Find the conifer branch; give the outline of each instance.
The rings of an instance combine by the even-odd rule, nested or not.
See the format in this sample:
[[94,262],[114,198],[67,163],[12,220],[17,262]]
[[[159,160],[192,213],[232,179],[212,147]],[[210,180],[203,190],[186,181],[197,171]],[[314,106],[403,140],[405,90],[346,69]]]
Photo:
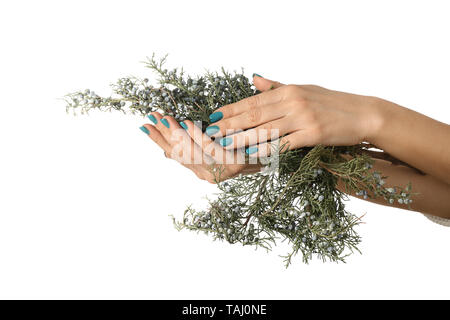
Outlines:
[[[390,188],[384,187],[385,178],[382,173],[371,170],[374,158],[387,160],[395,164],[408,165],[383,152],[368,150],[377,147],[366,143],[353,146],[317,146],[292,150],[282,147],[264,161],[267,169],[276,161],[279,169],[247,175],[239,175],[226,181],[221,181],[222,168],[218,167],[217,185],[220,191],[213,200],[208,200],[207,210],[196,210],[190,206],[185,210],[181,220],[172,217],[175,228],[201,232],[209,235],[215,240],[223,240],[270,250],[279,240],[288,242],[292,249],[284,258],[285,266],[289,266],[294,256],[300,252],[305,263],[315,256],[324,261],[344,261],[347,256],[357,250],[361,240],[355,229],[362,219],[345,210],[346,195],[337,189],[338,179],[343,181],[347,193],[354,192],[362,198],[379,197],[392,204],[396,201],[407,206],[411,203],[411,186]],[[183,69],[164,69],[167,55],[158,60],[153,54],[144,64],[158,75],[159,86],[150,85],[148,79],[122,78],[112,85],[113,93],[110,97],[101,97],[89,89],[69,94],[65,97],[67,111],[78,111],[83,114],[94,110],[123,112],[145,116],[154,111],[159,111],[172,116],[178,121],[186,120],[201,121],[203,130],[209,125],[209,115],[222,105],[232,103],[259,93],[242,72],[230,74],[222,67],[221,74],[209,72],[202,76],[192,77],[185,74]]]

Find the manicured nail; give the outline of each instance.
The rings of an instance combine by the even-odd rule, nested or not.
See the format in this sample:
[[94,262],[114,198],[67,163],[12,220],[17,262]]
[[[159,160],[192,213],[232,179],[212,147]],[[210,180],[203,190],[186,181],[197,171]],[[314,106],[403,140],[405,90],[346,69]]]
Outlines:
[[157,124],[157,119],[152,115],[148,115],[147,117],[155,124]]
[[182,125],[180,126],[186,130],[188,129],[188,127],[183,121],[178,124]]
[[218,121],[222,119],[223,117],[223,113],[221,112],[216,112],[212,113],[209,117],[210,121],[213,123]]
[[258,151],[258,147],[250,147],[246,149],[246,153],[250,155],[251,154],[252,154]]
[[162,118],[160,121],[162,124],[168,128],[170,128],[170,125],[167,119]]
[[142,125],[139,129],[143,132],[148,135],[150,134],[149,130],[145,127],[143,126]]
[[221,146],[225,147],[231,144],[233,140],[232,139],[232,138],[227,137],[225,138],[220,139],[219,143],[220,143]]
[[262,76],[256,73],[253,73],[252,77],[256,77],[255,76],[263,78]]
[[210,126],[208,127],[207,127],[205,131],[208,136],[210,136],[218,132],[219,131],[219,127],[217,126]]

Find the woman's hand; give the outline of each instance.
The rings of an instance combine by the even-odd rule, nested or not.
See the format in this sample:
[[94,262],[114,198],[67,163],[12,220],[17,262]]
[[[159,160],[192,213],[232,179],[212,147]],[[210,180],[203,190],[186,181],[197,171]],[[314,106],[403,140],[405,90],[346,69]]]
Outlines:
[[206,133],[213,137],[227,136],[218,140],[227,150],[249,146],[245,151],[252,156],[260,156],[270,153],[271,145],[263,142],[283,136],[278,142],[282,145],[286,143],[292,149],[307,146],[314,146],[319,144],[337,146],[358,144],[363,141],[368,141],[378,125],[376,110],[373,106],[375,98],[334,91],[311,85],[283,85],[254,75],[254,84],[262,93],[222,107],[212,114],[210,118],[215,123],[207,128]]
[[207,128],[206,134],[216,137],[227,135],[218,142],[228,150],[247,146],[246,151],[250,156],[264,156],[274,149],[271,143],[264,142],[270,140],[281,146],[287,145],[292,149],[320,144],[338,146],[357,144],[364,141],[372,144],[383,150],[395,158],[450,185],[450,126],[409,109],[379,98],[352,94],[329,90],[321,87],[309,85],[286,85],[265,79],[259,76],[253,76],[254,84],[262,93],[222,107],[211,115],[211,121],[216,123]]
[[200,179],[205,180],[211,183],[217,183],[241,173],[244,174],[258,172],[262,167],[258,164],[245,164],[242,154],[232,151],[226,151],[209,137],[198,127],[191,121],[185,121],[178,123],[173,117],[167,116],[164,117],[157,112],[153,112],[147,117],[156,125],[146,124],[140,129],[145,133],[163,150],[166,157],[176,160],[196,174]]

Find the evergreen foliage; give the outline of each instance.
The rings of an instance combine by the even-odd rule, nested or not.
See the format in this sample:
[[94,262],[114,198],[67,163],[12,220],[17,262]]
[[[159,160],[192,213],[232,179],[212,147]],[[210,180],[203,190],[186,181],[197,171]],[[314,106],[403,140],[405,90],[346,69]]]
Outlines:
[[[274,156],[264,159],[268,169],[277,160],[277,170],[266,170],[250,175],[241,175],[225,181],[220,180],[220,169],[216,176],[220,192],[214,200],[209,200],[207,210],[197,210],[189,206],[180,220],[173,219],[177,230],[186,229],[209,234],[215,240],[225,240],[232,244],[237,243],[270,249],[280,240],[289,242],[291,249],[284,257],[285,265],[289,265],[293,256],[301,251],[304,262],[308,262],[314,255],[325,261],[343,261],[348,254],[358,249],[361,239],[354,229],[360,222],[360,218],[345,210],[344,201],[348,199],[345,193],[337,189],[338,179],[344,184],[347,192],[354,192],[363,198],[380,197],[391,203],[396,202],[406,205],[410,204],[411,186],[383,187],[385,177],[379,172],[372,170],[371,144],[363,143],[354,146],[338,147],[320,145],[293,150],[281,146]],[[158,75],[158,86],[150,85],[149,80],[130,77],[122,78],[112,85],[113,93],[110,97],[101,97],[90,89],[66,95],[67,109],[85,113],[92,110],[128,112],[145,116],[154,111],[159,111],[180,121],[187,119],[194,121],[202,121],[203,131],[209,124],[209,115],[222,106],[259,93],[242,72],[229,73],[222,68],[220,72],[207,72],[201,76],[193,77],[186,75],[183,69],[164,69],[166,57],[157,60],[154,55],[144,63]]]

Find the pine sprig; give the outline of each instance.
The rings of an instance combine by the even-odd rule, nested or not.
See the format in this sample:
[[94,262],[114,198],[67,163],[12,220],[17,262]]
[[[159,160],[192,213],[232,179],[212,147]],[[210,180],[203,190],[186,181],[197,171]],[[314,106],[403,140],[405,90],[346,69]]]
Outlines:
[[[361,239],[354,229],[362,219],[345,210],[346,194],[337,189],[338,180],[344,184],[346,193],[354,192],[363,198],[380,197],[391,203],[411,204],[411,186],[385,188],[383,174],[372,170],[373,159],[368,155],[369,147],[368,143],[345,147],[319,146],[291,150],[283,146],[276,146],[272,156],[262,159],[266,170],[250,175],[241,175],[221,182],[222,169],[215,171],[217,184],[220,191],[213,200],[208,200],[207,210],[197,210],[188,206],[181,220],[172,219],[177,230],[185,229],[208,234],[215,240],[224,240],[232,244],[239,243],[269,250],[280,241],[287,241],[292,249],[283,257],[286,267],[290,265],[292,258],[300,252],[305,263],[315,256],[324,261],[344,261],[347,256],[357,250]],[[244,74],[244,71],[231,73],[222,68],[220,73],[207,71],[203,76],[192,77],[185,74],[183,68],[165,69],[166,56],[157,60],[153,54],[144,64],[158,75],[158,86],[150,85],[149,80],[132,77],[119,78],[112,86],[113,95],[103,98],[89,89],[69,94],[65,98],[68,110],[84,114],[92,110],[109,111],[146,115],[157,110],[180,121],[187,119],[202,122],[203,130],[210,124],[209,115],[222,106],[259,93]]]

